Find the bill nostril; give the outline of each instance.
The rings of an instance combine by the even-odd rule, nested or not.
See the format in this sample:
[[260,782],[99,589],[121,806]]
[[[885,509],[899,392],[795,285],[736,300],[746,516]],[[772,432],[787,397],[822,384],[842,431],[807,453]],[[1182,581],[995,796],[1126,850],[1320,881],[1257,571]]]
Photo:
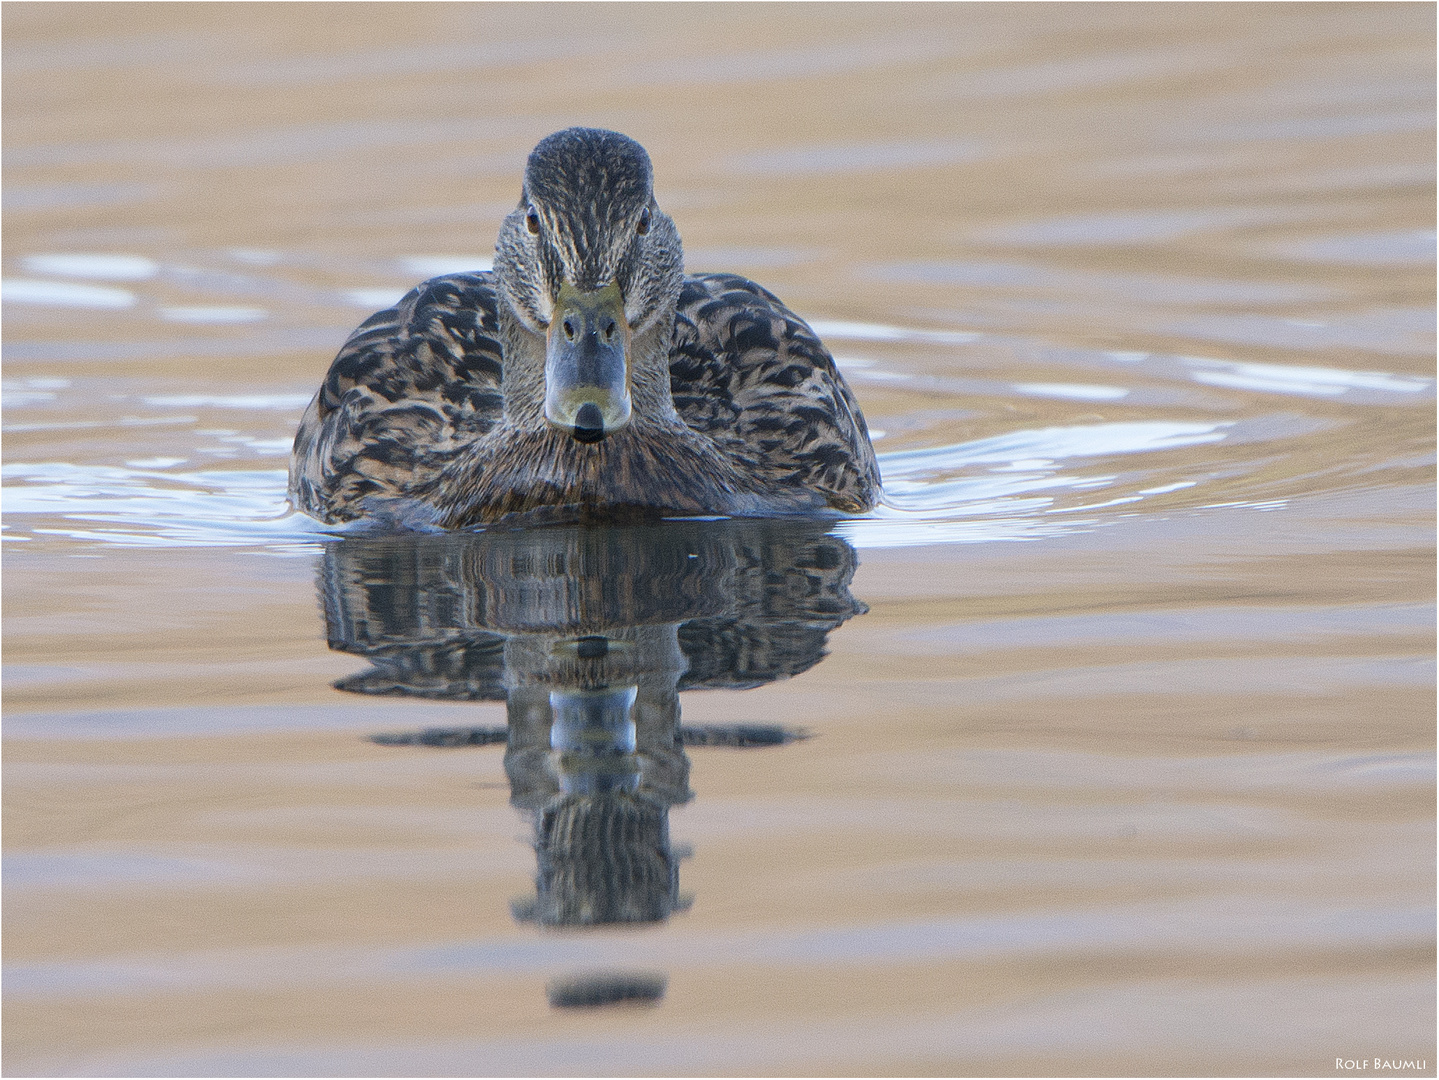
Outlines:
[[567,318],[562,322],[562,328],[567,340],[573,341],[575,338],[575,332],[573,322]]

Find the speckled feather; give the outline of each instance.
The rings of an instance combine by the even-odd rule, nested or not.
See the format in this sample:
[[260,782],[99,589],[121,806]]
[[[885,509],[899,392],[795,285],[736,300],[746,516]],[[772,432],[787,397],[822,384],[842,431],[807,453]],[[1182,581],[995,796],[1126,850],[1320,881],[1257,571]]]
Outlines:
[[707,435],[771,487],[819,492],[828,507],[859,513],[873,506],[881,481],[862,412],[829,353],[811,329],[771,293],[743,277],[724,273],[687,277],[680,297],[670,363],[671,387],[676,409],[691,428]]
[[501,349],[497,339],[496,298],[488,272],[435,277],[410,292],[394,307],[370,316],[346,341],[302,419],[293,445],[289,495],[298,508],[329,523],[358,519],[377,501],[411,500],[431,486],[443,467],[466,453],[502,419]]
[[672,399],[684,426],[670,430],[638,423],[590,447],[558,431],[507,430],[501,390],[502,362],[493,275],[483,272],[434,278],[361,325],[341,350],[299,427],[291,467],[290,497],[301,510],[333,523],[380,512],[462,527],[553,508],[557,519],[614,518],[657,513],[787,513],[825,508],[857,513],[874,505],[880,478],[862,415],[826,349],[808,327],[769,292],[735,274],[685,277],[675,316],[669,364]]

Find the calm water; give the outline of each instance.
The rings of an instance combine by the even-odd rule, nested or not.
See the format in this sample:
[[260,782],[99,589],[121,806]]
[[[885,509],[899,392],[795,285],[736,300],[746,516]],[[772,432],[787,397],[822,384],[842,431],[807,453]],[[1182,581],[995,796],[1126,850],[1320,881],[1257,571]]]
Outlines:
[[[4,26],[4,1065],[7,1075],[1197,1073],[1336,1075],[1336,1057],[1434,1075],[1434,39],[1433,6],[565,6],[7,5]],[[869,517],[826,526],[761,522],[389,539],[330,536],[285,506],[284,462],[299,415],[348,329],[423,277],[484,266],[532,143],[576,121],[621,129],[646,144],[693,269],[749,273],[813,322],[839,358],[877,435],[888,503]]]

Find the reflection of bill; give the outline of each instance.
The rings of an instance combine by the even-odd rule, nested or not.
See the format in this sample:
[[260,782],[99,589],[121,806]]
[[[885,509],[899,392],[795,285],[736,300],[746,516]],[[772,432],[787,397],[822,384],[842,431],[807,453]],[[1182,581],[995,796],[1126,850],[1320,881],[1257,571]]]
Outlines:
[[549,926],[660,922],[687,905],[678,889],[679,854],[668,841],[668,808],[689,799],[687,746],[781,746],[799,734],[762,723],[690,729],[680,724],[679,692],[699,688],[747,689],[800,673],[824,658],[827,633],[866,608],[848,593],[855,566],[854,549],[813,521],[710,521],[608,529],[560,528],[458,535],[351,538],[327,548],[320,579],[331,647],[365,656],[373,667],[336,683],[344,691],[457,700],[505,700],[508,711],[505,729],[459,727],[375,737],[381,743],[462,746],[504,742],[513,803],[532,817],[538,869],[535,896],[512,905],[517,917]]

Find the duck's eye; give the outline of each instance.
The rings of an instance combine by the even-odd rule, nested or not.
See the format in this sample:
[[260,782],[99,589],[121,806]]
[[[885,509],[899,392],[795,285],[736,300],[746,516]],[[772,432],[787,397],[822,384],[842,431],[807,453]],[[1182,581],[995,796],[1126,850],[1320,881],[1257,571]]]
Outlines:
[[646,207],[642,212],[639,219],[636,230],[638,235],[644,235],[649,231],[650,225],[650,211]]
[[540,231],[540,220],[537,212],[532,209],[526,214],[526,227],[530,234],[534,235],[538,235]]

